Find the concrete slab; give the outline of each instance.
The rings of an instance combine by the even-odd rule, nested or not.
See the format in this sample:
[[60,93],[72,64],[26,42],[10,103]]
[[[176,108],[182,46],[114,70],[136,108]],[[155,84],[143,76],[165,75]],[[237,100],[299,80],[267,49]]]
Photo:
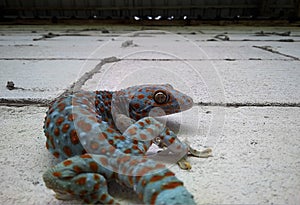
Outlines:
[[[189,158],[193,167],[189,172],[180,169],[176,166],[170,167],[185,184],[189,191],[194,194],[197,204],[243,204],[256,203],[293,204],[299,202],[300,178],[298,171],[300,167],[299,155],[300,143],[298,135],[300,126],[298,119],[300,108],[255,108],[251,107],[237,108],[223,108],[226,120],[219,124],[222,128],[212,139],[209,131],[214,125],[216,121],[212,120],[215,115],[219,115],[218,108],[214,107],[202,107],[196,106],[187,113],[191,119],[184,118],[180,127],[183,131],[180,138],[192,143],[194,147],[198,148],[210,141],[214,152],[214,157],[206,159]],[[53,158],[45,149],[45,139],[41,128],[46,109],[31,106],[16,108],[1,106],[0,125],[6,129],[1,129],[1,162],[2,166],[1,181],[0,201],[9,204],[15,203],[20,204],[82,204],[77,201],[60,201],[55,198],[52,191],[46,188],[42,179],[42,173],[49,167],[57,162]],[[112,194],[121,200],[122,204],[140,203],[130,189],[123,188],[114,183],[109,186]]]
[[2,46],[0,47],[1,51],[1,58],[8,59],[21,58],[33,58],[52,59],[59,58],[57,59],[71,58],[86,59],[90,57],[94,50],[98,48],[103,42],[96,37],[76,37],[61,36],[39,41],[34,41],[30,40],[38,37],[29,37],[26,41],[22,41],[23,38],[19,36],[1,36],[0,42]]
[[[300,78],[299,61],[293,61],[256,60],[250,61],[213,61],[213,63],[208,61],[169,61],[123,60],[111,64],[107,64],[102,67],[101,72],[96,74],[87,82],[83,88],[87,90],[103,89],[112,90],[116,90],[127,87],[133,84],[158,83],[169,83],[193,97],[196,103],[202,102],[209,103],[232,103],[253,104],[258,103],[260,104],[273,102],[280,103],[296,103],[300,101],[300,89],[299,84]],[[124,68],[127,69],[124,75]]]
[[[195,193],[196,199],[199,204],[277,204],[294,204],[299,202],[300,180],[299,171],[300,165],[299,156],[300,152],[299,146],[300,142],[299,135],[300,128],[298,119],[300,108],[281,108],[267,107],[263,108],[251,107],[244,107],[242,108],[225,108],[225,119],[222,134],[219,135],[219,139],[215,139],[214,152],[214,157],[200,160],[195,158],[191,158],[191,162],[194,167],[185,179],[185,183],[192,188],[189,189]],[[196,146],[203,143],[200,135],[188,139],[193,141],[193,145]],[[211,111],[210,115],[218,115],[210,107],[206,107],[204,111]],[[185,173],[178,170],[178,176],[186,177]],[[203,110],[198,115],[203,116]],[[213,125],[214,121],[208,124]]]
[[[190,59],[247,59],[251,58],[270,59],[287,59],[287,57],[257,49],[253,47],[254,42],[230,42],[216,41],[208,42],[204,41],[206,37],[201,34],[187,36],[166,31],[161,31],[146,31],[130,32],[126,34],[119,34],[87,36],[78,36],[77,32],[74,35],[62,33],[54,33],[56,34],[63,35],[38,41],[32,41],[39,38],[36,34],[26,33],[22,37],[21,34],[15,35],[8,35],[0,36],[0,40],[1,58],[7,59],[22,58],[66,59],[99,59],[114,56],[121,58],[139,59],[144,58]],[[122,47],[122,43],[132,40],[132,44]],[[242,39],[246,35],[240,34]],[[152,55],[146,55],[151,51]]]
[[300,101],[300,89],[299,84],[300,78],[299,61],[276,61],[272,60],[258,61],[236,61],[214,62],[214,64],[218,70],[224,86],[226,102],[256,103],[267,104],[271,102],[286,103],[296,103]]
[[[100,61],[69,60],[0,60],[1,67],[0,68],[0,98],[7,99],[45,99],[49,100],[54,98],[64,91],[86,72],[94,68]],[[12,90],[8,90],[6,87],[7,81],[13,81],[15,85],[18,89]]]
[[[140,32],[137,32],[117,37],[102,45],[96,50],[93,56],[101,56],[105,57],[114,56],[124,59],[198,59],[210,60],[227,59],[288,59],[287,57],[257,49],[252,45],[257,45],[253,42],[241,42],[205,41],[201,41],[201,34],[197,35],[198,39],[194,41],[183,36],[172,33],[164,33],[156,34],[157,31],[147,31],[149,32],[143,31],[143,35],[134,36]],[[131,41],[130,45],[122,47],[122,43]]]

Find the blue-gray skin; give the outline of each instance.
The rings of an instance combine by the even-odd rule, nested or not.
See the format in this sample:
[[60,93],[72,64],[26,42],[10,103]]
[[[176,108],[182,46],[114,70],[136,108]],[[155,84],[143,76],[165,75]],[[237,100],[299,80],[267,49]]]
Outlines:
[[[55,191],[61,199],[63,193],[75,198],[80,198],[87,203],[118,203],[107,193],[106,180],[117,180],[118,182],[134,189],[140,199],[146,204],[195,204],[193,197],[186,189],[181,181],[175,177],[173,173],[161,164],[144,156],[154,140],[158,137],[164,145],[171,145],[173,152],[187,152],[187,146],[179,141],[173,132],[155,119],[147,116],[153,108],[161,108],[166,114],[170,114],[183,111],[192,107],[193,103],[191,98],[173,89],[173,87],[168,85],[150,85],[136,86],[114,92],[103,91],[89,92],[83,91],[57,99],[51,105],[45,119],[44,131],[47,138],[46,146],[53,155],[61,160],[65,160],[47,171],[43,176],[46,186]],[[123,128],[119,129],[120,122],[116,119],[128,119]]]

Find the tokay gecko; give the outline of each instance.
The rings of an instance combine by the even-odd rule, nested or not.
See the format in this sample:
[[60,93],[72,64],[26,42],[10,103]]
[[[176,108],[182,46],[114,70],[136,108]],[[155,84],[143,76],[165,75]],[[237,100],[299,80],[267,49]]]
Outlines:
[[52,102],[45,118],[44,129],[46,139],[46,148],[57,158],[62,161],[44,173],[43,178],[47,187],[55,191],[57,199],[80,199],[87,203],[119,204],[107,191],[107,181],[114,180],[128,187],[133,188],[140,200],[147,204],[195,204],[193,197],[187,190],[179,179],[163,163],[151,158],[145,154],[153,143],[165,148],[169,153],[180,156],[178,164],[185,169],[189,169],[190,165],[184,160],[188,153],[198,157],[210,157],[210,148],[201,152],[192,149],[186,144],[181,142],[171,130],[152,116],[161,116],[181,112],[194,106],[192,98],[176,90],[169,84],[162,85],[139,85],[113,92],[105,91],[90,92],[86,91],[80,91],[60,97]]

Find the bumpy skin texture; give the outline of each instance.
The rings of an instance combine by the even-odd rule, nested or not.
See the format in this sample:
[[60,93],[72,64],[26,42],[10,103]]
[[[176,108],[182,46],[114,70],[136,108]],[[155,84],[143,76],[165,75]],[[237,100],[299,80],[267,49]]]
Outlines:
[[193,103],[192,99],[176,90],[170,84],[164,85],[147,85],[135,86],[115,92],[102,91],[90,92],[82,91],[66,96],[60,97],[51,104],[45,119],[44,131],[47,138],[46,145],[47,149],[57,158],[64,161],[46,171],[43,176],[46,186],[56,192],[58,198],[80,198],[87,203],[96,203],[113,204],[117,203],[107,190],[107,180],[116,180],[123,185],[133,188],[141,200],[146,204],[195,204],[193,197],[186,189],[181,181],[175,177],[174,173],[169,170],[162,164],[148,158],[145,154],[153,142],[158,140],[163,144],[169,147],[173,153],[182,153],[183,157],[187,152],[187,146],[179,141],[171,130],[152,117],[148,117],[149,113],[156,116],[165,115],[183,111],[192,107]]

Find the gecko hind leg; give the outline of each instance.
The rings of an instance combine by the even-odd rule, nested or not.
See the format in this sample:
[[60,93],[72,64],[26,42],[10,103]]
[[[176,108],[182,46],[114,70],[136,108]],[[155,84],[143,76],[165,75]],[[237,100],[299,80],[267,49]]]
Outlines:
[[73,190],[72,191],[76,192],[84,202],[89,204],[91,203],[95,203],[99,202],[105,204],[114,204],[116,205],[120,203],[116,202],[114,198],[108,193],[107,184],[105,177],[100,174],[96,173],[81,173],[73,178],[71,183],[73,184],[70,186]]

